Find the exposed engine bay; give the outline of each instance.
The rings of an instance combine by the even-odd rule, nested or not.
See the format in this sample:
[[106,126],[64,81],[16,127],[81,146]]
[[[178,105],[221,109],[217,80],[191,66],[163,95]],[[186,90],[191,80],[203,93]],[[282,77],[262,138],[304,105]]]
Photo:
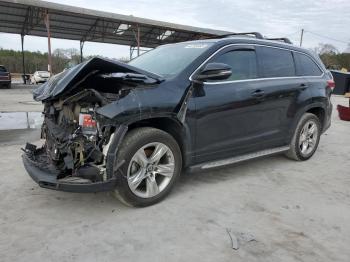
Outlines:
[[159,81],[137,72],[116,72],[120,66],[118,62],[114,68],[114,62],[108,61],[107,66],[101,68],[101,59],[94,59],[79,68],[72,71],[64,72],[50,79],[48,83],[41,86],[34,93],[34,99],[44,102],[44,119],[40,137],[46,141],[40,149],[31,144],[27,144],[25,149],[26,155],[34,165],[41,169],[47,170],[55,174],[57,179],[68,182],[85,183],[104,181],[108,179],[106,172],[106,158],[108,149],[112,141],[113,133],[116,129],[116,123],[97,113],[97,110],[126,96],[135,88],[143,88]]
[[51,104],[45,104],[45,120],[42,129],[42,137],[45,141],[44,148],[50,161],[60,172],[61,177],[69,175],[80,177],[94,181],[101,181],[103,173],[101,169],[104,160],[103,149],[106,145],[113,129],[113,126],[103,126],[96,118],[95,110],[103,105],[103,99],[118,99],[118,94],[103,94],[99,93],[95,90],[84,90],[64,100],[60,100]]

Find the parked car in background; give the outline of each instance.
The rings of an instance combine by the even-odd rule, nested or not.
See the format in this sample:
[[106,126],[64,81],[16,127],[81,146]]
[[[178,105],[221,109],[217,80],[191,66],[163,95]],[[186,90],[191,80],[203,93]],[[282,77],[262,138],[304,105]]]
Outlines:
[[47,71],[36,71],[32,76],[30,79],[30,82],[31,84],[44,83],[50,78],[50,73]]
[[4,67],[6,66],[0,65],[0,86],[3,87],[7,88],[11,88],[11,75],[9,71]]
[[57,190],[76,192],[114,191],[115,195],[125,203],[135,206],[146,206],[158,202],[168,194],[183,169],[202,171],[272,154],[281,153],[294,160],[303,161],[313,157],[320,140],[320,136],[331,124],[332,105],[330,99],[335,83],[318,56],[307,50],[293,45],[284,38],[285,43],[264,39],[258,34],[259,38],[230,36],[214,39],[201,40],[160,46],[138,57],[127,64],[102,58],[93,58],[53,77],[34,91],[34,99],[43,102],[45,119],[42,128],[43,147],[27,143],[23,157],[24,166],[32,178],[42,187]]

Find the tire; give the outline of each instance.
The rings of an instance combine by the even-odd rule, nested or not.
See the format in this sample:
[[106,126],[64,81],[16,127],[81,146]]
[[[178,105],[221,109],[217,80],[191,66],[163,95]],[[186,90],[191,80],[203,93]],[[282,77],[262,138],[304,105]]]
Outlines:
[[[170,192],[181,173],[182,163],[182,158],[180,149],[175,139],[169,134],[161,130],[147,127],[134,129],[127,133],[118,151],[116,159],[125,161],[118,171],[117,176],[117,186],[114,195],[126,205],[142,207],[152,205],[164,199]],[[165,172],[160,173],[161,169]],[[158,155],[161,156],[158,161]],[[156,151],[160,154],[155,154]]]
[[7,86],[7,89],[11,89],[11,84],[10,82]]
[[[320,138],[321,132],[321,124],[319,119],[316,115],[309,113],[305,113],[299,121],[291,141],[289,152],[288,150],[285,155],[289,158],[298,161],[303,161],[307,160],[312,157],[316,150],[318,146]],[[312,126],[316,129],[312,136],[310,135],[311,133]]]

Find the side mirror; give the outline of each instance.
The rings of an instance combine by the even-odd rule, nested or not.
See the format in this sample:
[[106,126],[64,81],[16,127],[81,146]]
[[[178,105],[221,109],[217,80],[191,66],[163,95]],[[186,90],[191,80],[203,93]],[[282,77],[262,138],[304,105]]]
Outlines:
[[232,75],[232,71],[230,66],[226,64],[222,63],[208,63],[195,78],[197,80],[203,81],[208,80],[224,80],[228,78]]

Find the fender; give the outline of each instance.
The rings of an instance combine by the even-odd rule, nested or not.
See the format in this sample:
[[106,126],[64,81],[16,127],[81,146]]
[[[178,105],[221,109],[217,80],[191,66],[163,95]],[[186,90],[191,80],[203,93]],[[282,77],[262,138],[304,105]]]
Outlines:
[[137,119],[140,119],[141,110],[140,107],[140,103],[139,99],[135,93],[134,90],[130,90],[129,94],[128,94],[120,99],[113,102],[102,107],[97,109],[96,113],[103,116],[108,119],[113,121],[116,124],[121,124],[131,118],[131,117],[135,119],[135,116],[137,116]]
[[126,160],[122,159],[116,159],[118,150],[123,139],[128,129],[128,127],[124,125],[120,125],[115,131],[110,145],[107,152],[106,159],[106,171],[107,179],[111,179],[114,175],[114,171],[118,169],[124,162]]
[[153,88],[150,87],[146,89],[131,89],[128,94],[121,98],[96,110],[97,114],[101,115],[117,124],[131,123],[137,121],[147,118],[178,115],[176,116],[182,123],[184,120],[187,107],[186,105],[188,99],[191,94],[191,87],[186,90],[177,87],[165,86],[161,85]]

